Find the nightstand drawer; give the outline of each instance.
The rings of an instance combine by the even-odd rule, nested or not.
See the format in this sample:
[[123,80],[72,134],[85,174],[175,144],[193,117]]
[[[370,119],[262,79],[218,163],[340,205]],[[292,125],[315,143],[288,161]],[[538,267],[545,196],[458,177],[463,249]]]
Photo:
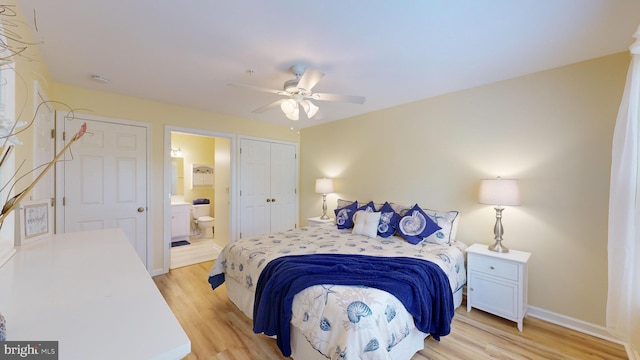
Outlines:
[[483,256],[478,256],[474,254],[469,254],[469,262],[473,264],[473,271],[481,272],[487,274],[514,281],[519,281],[519,265],[511,261],[507,261]]

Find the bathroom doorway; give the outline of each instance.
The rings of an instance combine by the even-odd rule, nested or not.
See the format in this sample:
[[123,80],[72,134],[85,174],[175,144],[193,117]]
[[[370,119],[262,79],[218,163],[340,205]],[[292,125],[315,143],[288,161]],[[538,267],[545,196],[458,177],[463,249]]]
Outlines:
[[170,171],[170,188],[171,204],[170,219],[166,219],[170,226],[171,247],[168,252],[170,269],[176,268],[215,259],[224,246],[231,240],[230,232],[231,214],[231,160],[232,138],[204,133],[186,129],[169,130],[170,148],[170,167],[164,171]]

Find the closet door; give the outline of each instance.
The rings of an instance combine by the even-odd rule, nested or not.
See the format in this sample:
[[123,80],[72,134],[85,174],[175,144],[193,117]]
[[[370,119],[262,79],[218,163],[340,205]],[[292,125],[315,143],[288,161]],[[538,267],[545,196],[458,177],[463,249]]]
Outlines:
[[248,139],[240,139],[240,237],[246,237],[291,229],[296,227],[297,196],[296,191],[297,178],[296,161],[296,146],[292,144],[275,143],[267,141]]

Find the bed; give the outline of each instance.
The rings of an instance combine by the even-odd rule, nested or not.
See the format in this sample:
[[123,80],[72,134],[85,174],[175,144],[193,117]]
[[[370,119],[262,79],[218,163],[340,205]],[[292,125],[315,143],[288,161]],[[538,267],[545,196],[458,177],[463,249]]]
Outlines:
[[[455,240],[457,212],[433,212],[428,215],[440,228],[437,241],[419,241],[416,245],[397,235],[386,237],[354,231],[359,225],[340,229],[336,224],[327,224],[260,236],[241,239],[226,246],[220,254],[209,275],[209,282],[214,289],[224,281],[230,300],[246,315],[254,320],[254,331],[277,336],[278,345],[285,356],[300,360],[329,359],[408,359],[424,347],[424,340],[428,333],[437,338],[448,333],[453,309],[461,305],[462,288],[466,282],[464,263],[465,244]],[[317,267],[332,273],[327,280],[321,277],[309,284],[304,283],[289,296],[290,308],[274,309],[276,295],[282,295],[282,289],[293,291],[286,282],[273,293],[262,293],[270,286],[265,277],[270,279],[278,273],[289,274],[289,281],[312,281],[308,272]],[[404,270],[413,283],[403,285],[405,292],[392,289],[399,281],[383,280],[387,273],[389,278],[400,277]],[[430,311],[416,310],[416,301],[406,297],[413,296],[423,299],[440,293],[429,302]],[[373,275],[363,283],[351,283],[349,278],[354,269],[363,269],[363,273]],[[408,207],[396,207],[394,211],[407,215]],[[382,206],[372,204],[369,212],[378,212]],[[340,222],[339,210],[345,208],[345,203],[340,203],[336,215]],[[363,208],[351,205],[354,215]],[[275,331],[271,325],[286,322]],[[420,275],[416,275],[412,266],[420,267]],[[376,225],[382,224],[379,214],[375,219]],[[415,294],[409,295],[407,289],[413,289]],[[439,285],[420,286],[432,282]],[[389,289],[380,284],[391,284]],[[331,262],[331,267],[322,267]],[[278,268],[289,269],[278,272]]]

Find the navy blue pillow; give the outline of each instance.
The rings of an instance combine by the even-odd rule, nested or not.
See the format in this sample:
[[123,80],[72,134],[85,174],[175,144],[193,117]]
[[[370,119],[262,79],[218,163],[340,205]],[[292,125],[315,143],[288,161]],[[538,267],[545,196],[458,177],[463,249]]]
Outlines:
[[361,210],[367,212],[375,212],[375,206],[373,201],[370,201],[370,202],[358,208],[357,207],[357,211]]
[[354,227],[353,217],[358,208],[358,204],[357,201],[353,203],[342,208],[336,209],[334,211],[336,218],[337,229],[349,229]]
[[426,237],[441,229],[417,204],[415,204],[412,208],[408,210],[404,216],[399,221],[398,231],[403,238],[412,244],[418,244]]
[[396,231],[398,227],[401,216],[395,212],[389,203],[387,201],[380,210],[381,216],[380,221],[378,227],[378,234],[380,237],[387,238],[393,235]]

